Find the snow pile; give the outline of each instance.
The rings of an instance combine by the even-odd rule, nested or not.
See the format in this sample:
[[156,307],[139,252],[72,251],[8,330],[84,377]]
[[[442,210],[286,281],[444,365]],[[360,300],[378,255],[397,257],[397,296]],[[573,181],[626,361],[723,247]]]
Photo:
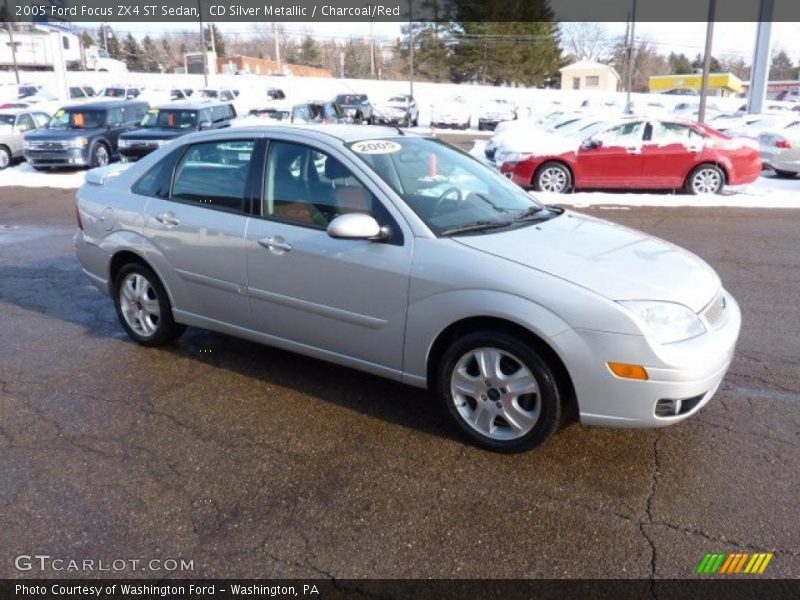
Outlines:
[[24,162],[16,166],[10,167],[0,172],[0,187],[7,187],[12,186],[34,188],[49,188],[72,189],[80,187],[84,182],[86,170],[60,170],[37,172],[28,163]]

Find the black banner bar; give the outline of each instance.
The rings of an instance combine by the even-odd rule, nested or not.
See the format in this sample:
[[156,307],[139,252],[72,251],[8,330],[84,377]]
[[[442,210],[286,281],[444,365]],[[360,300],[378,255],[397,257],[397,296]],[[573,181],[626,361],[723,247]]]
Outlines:
[[714,576],[714,578],[685,580],[360,580],[233,580],[227,579],[205,580],[142,580],[78,579],[56,580],[40,579],[0,580],[0,597],[4,600],[85,600],[92,599],[115,600],[224,600],[243,598],[270,600],[300,598],[311,600],[337,600],[347,598],[362,598],[433,600],[468,600],[477,599],[500,600],[560,600],[564,599],[617,600],[648,598],[663,600],[681,599],[704,600],[797,600],[800,596],[800,580],[755,579],[751,576],[735,577]]
[[[217,22],[406,22],[410,21],[431,22],[527,22],[543,20],[597,22],[626,22],[630,17],[633,0],[460,0],[0,0],[0,9],[4,14],[0,21],[34,22],[39,21],[86,22],[182,22],[203,20]],[[704,22],[708,14],[708,2],[693,0],[636,0],[637,22]],[[759,0],[720,0],[716,6],[716,20],[722,22],[750,22],[758,20]],[[800,21],[800,0],[774,0],[774,21],[787,22]]]

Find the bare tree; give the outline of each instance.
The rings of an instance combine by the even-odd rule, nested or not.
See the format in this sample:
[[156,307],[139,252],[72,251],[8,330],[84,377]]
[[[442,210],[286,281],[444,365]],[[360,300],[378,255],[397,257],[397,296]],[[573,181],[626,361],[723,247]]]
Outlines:
[[613,52],[613,41],[609,36],[604,24],[593,22],[565,22],[560,24],[560,31],[561,43],[565,54],[574,56],[576,60],[605,61],[609,59]]

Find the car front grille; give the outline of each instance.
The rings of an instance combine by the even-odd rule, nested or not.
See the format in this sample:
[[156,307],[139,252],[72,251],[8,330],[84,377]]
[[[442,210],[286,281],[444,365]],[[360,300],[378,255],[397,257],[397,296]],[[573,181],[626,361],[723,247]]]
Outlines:
[[65,149],[65,145],[61,142],[55,141],[32,141],[29,145],[29,149],[33,150],[50,151],[56,151]]

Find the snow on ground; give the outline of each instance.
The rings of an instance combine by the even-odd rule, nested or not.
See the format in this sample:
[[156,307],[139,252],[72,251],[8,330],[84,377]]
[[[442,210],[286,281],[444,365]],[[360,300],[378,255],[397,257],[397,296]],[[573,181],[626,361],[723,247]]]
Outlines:
[[80,187],[84,182],[86,170],[75,170],[35,171],[26,161],[15,166],[10,167],[0,172],[0,187],[18,186],[19,187],[42,188],[46,187],[68,189]]

